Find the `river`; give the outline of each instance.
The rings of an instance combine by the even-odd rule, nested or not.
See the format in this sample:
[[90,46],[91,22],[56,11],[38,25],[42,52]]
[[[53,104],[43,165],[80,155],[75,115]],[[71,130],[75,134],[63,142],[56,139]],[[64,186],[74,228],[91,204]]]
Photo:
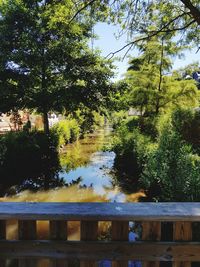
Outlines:
[[[15,174],[8,172],[8,179],[3,179],[2,181],[1,196],[12,196],[26,190],[35,191],[43,191],[50,189],[55,192],[59,188],[66,188],[70,189],[69,185],[78,185],[76,189],[90,189],[94,194],[102,196],[114,191],[113,194],[116,194],[118,198],[116,201],[136,201],[132,199],[128,199],[122,191],[129,194],[139,191],[133,189],[133,183],[130,179],[130,186],[128,183],[127,177],[121,176],[117,177],[113,167],[115,157],[115,153],[111,151],[106,151],[105,149],[109,144],[113,135],[111,127],[107,126],[93,133],[88,134],[85,138],[68,145],[61,149],[59,154],[60,158],[58,161],[58,154],[53,153],[48,159],[45,150],[41,157],[43,161],[38,163],[37,160],[37,153],[34,157],[34,164],[28,165],[32,167],[30,170],[25,163],[23,169],[19,163],[17,166]],[[129,191],[126,189],[124,185],[128,185]],[[27,164],[30,162],[29,157],[28,156]],[[21,179],[21,170],[23,175]],[[109,198],[105,200],[111,200],[109,196]],[[46,194],[48,197],[48,192]]]
[[136,185],[135,187],[133,181],[130,177],[121,176],[113,169],[114,165],[115,153],[111,151],[106,151],[104,147],[108,147],[111,141],[112,137],[112,128],[108,127],[104,128],[99,130],[94,133],[86,135],[86,138],[79,140],[72,144],[68,144],[60,154],[60,161],[62,166],[62,170],[59,174],[59,178],[63,178],[66,183],[70,185],[78,184],[80,188],[91,188],[96,194],[100,195],[109,194],[108,199],[111,201],[116,201],[120,202],[129,201],[136,201],[135,194],[132,199],[127,196],[134,192],[138,192]]
[[87,137],[72,144],[68,144],[65,149],[61,155],[61,160],[62,170],[59,175],[61,177],[69,184],[79,183],[80,187],[92,187],[95,192],[99,194],[103,194],[106,190],[104,189],[113,188],[113,176],[112,169],[114,162],[115,154],[114,152],[104,151],[103,149],[110,141],[112,134],[111,127],[106,127],[95,132],[87,135]]

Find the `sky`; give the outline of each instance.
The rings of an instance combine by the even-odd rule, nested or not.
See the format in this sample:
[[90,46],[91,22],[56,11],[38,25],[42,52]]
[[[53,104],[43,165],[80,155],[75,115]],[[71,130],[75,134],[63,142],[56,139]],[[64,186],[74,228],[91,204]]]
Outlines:
[[[110,53],[114,52],[121,48],[127,43],[126,40],[127,37],[125,35],[121,37],[118,39],[114,36],[118,33],[119,29],[118,27],[113,25],[109,25],[105,23],[98,23],[94,28],[94,33],[98,35],[98,40],[94,40],[92,41],[93,45],[94,48],[98,48],[102,51],[101,55],[105,57]],[[196,54],[197,48],[195,48],[190,51],[189,50],[184,52],[185,56],[181,59],[175,58],[174,61],[173,69],[177,69],[185,66],[191,63],[196,62],[198,61],[200,66],[200,51]],[[117,67],[115,79],[116,80],[123,78],[123,74],[125,73],[128,66],[128,58],[126,58],[122,61],[123,60],[115,60],[115,62],[114,62]],[[116,54],[116,57],[123,57],[126,52],[126,50],[124,50]],[[137,50],[135,49],[136,50],[131,50],[130,55],[133,56],[137,56],[138,54]]]

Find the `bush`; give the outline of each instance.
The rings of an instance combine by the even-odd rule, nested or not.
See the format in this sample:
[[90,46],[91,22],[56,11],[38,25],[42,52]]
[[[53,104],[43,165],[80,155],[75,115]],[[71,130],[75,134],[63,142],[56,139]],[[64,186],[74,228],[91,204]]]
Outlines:
[[128,116],[128,112],[126,111],[119,111],[117,112],[113,112],[110,116],[110,118],[109,118],[112,125],[113,129],[117,129],[122,123],[123,122],[125,122],[127,120]]
[[0,137],[0,174],[1,194],[7,188],[13,185],[19,185],[29,180],[30,181],[26,183],[32,184],[32,187],[38,187],[36,186],[47,187],[51,187],[51,184],[55,182],[56,173],[57,173],[60,167],[57,149],[58,145],[58,141],[56,136],[52,134],[48,136],[42,132],[33,132],[29,133],[25,132],[12,132],[7,134]]
[[57,135],[59,142],[59,146],[60,146],[64,145],[68,143],[70,139],[70,128],[68,126],[68,121],[64,120],[62,121],[61,121],[56,124],[51,128],[51,132],[55,133]]
[[112,148],[116,155],[115,159],[114,166],[119,172],[129,176],[136,181],[137,181],[140,175],[145,161],[150,149],[153,145],[150,138],[144,135],[142,135],[138,129],[130,130],[132,128],[132,124],[129,122],[124,124],[118,129],[117,134],[114,138]]
[[[172,124],[174,122],[172,119],[172,123],[168,122],[168,124],[162,131],[158,140],[158,147],[152,151],[148,156],[147,162],[140,180],[145,187],[149,192],[149,199],[153,199],[159,201],[200,201],[200,158],[198,155],[194,154],[191,146],[183,140],[182,135],[177,131],[177,127]],[[182,125],[181,120],[179,125]]]
[[[148,189],[148,200],[165,201],[200,201],[200,112],[197,110],[178,108],[172,112],[158,118],[153,121],[147,118],[133,118],[121,124],[114,139],[113,149],[116,154],[115,167],[120,173],[120,180],[125,180],[124,177],[130,177],[136,183],[139,178],[140,187]],[[152,140],[157,142],[153,144]]]
[[76,118],[79,123],[81,131],[81,137],[84,137],[86,133],[90,133],[93,132],[104,125],[104,116],[100,114],[97,112],[89,110],[85,109],[87,110],[80,111],[80,110],[76,112]]
[[60,121],[51,128],[52,132],[57,135],[59,142],[59,146],[62,146],[75,141],[80,137],[84,137],[85,133],[92,132],[96,130],[104,124],[104,117],[99,114],[99,113],[90,111],[90,113],[87,111],[85,114],[78,110],[74,115],[74,117],[69,116],[64,120]]
[[200,152],[200,111],[198,110],[190,109],[178,108],[172,115],[172,124],[175,131],[180,134],[182,139],[186,141],[187,143],[191,144],[193,149],[199,154]]
[[71,119],[70,118],[60,121],[51,128],[51,132],[57,135],[59,146],[62,146],[68,144],[69,142],[73,142],[77,140],[79,138],[80,134],[80,128],[76,119]]
[[77,121],[78,120],[72,119],[68,121],[68,126],[70,130],[70,137],[69,141],[71,142],[75,142],[74,141],[78,140],[78,139],[80,135],[80,128]]

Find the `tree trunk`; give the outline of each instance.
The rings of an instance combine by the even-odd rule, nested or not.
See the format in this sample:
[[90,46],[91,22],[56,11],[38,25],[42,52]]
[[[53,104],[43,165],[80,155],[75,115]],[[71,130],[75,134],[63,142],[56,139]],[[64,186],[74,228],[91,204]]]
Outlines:
[[47,112],[44,112],[43,115],[44,131],[48,136],[50,132],[49,127],[48,115]]
[[200,11],[196,3],[196,6],[193,4],[192,3],[190,0],[181,0],[181,1],[190,11],[190,13],[198,24],[200,25]]
[[163,77],[162,71],[163,73],[163,67],[164,51],[164,38],[162,38],[161,47],[161,55],[160,59],[159,74],[159,78],[158,91],[158,95],[156,101],[156,107],[155,112],[157,116],[159,114],[160,104],[160,100],[159,91],[160,93],[162,89],[161,89]]

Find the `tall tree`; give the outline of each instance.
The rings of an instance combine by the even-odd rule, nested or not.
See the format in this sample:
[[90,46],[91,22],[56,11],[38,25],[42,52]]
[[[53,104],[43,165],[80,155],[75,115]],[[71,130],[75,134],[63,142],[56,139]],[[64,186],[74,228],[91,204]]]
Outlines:
[[176,77],[168,73],[171,68],[172,64],[170,60],[170,54],[173,55],[177,50],[173,43],[168,41],[164,43],[164,40],[159,41],[154,36],[154,40],[147,42],[145,46],[142,49],[143,53],[140,57],[132,60],[126,75],[126,79],[129,89],[127,93],[128,104],[133,107],[137,108],[140,112],[146,116],[158,115],[161,112],[173,105],[179,105],[187,102],[190,105],[198,104],[195,99],[198,93],[194,81],[188,80],[177,80]]
[[0,107],[1,111],[7,111],[11,108],[21,108],[25,107],[34,109],[43,114],[45,132],[49,133],[48,117],[47,115],[50,110],[58,111],[62,111],[63,109],[72,110],[76,109],[81,103],[92,108],[98,108],[105,98],[110,88],[109,78],[113,75],[110,69],[110,62],[101,59],[99,55],[89,49],[88,44],[88,40],[91,36],[91,32],[92,20],[87,16],[80,15],[71,20],[75,7],[74,1],[68,0],[55,1],[43,0],[6,0],[0,2],[0,35],[1,39],[0,48],[0,94],[4,100]]

